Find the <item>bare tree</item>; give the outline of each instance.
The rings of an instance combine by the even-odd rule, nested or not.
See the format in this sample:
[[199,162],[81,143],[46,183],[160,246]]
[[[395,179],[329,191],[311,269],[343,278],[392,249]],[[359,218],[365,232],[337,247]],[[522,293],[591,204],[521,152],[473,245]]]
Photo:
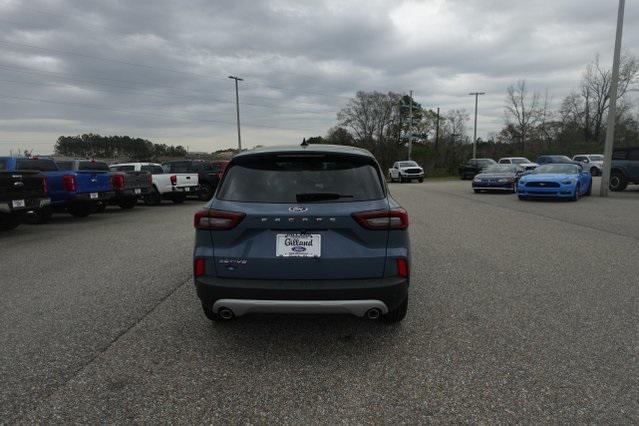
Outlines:
[[383,143],[391,137],[391,132],[399,130],[399,101],[401,97],[399,94],[391,92],[386,94],[378,92],[365,92],[359,91],[338,114],[337,118],[340,126],[348,128],[352,131],[358,141],[370,143],[372,142]]
[[470,118],[469,114],[463,109],[456,109],[448,111],[445,115],[443,130],[448,136],[453,138],[453,141],[460,137],[462,140],[466,138],[466,123]]
[[514,85],[509,86],[507,90],[506,105],[505,109],[506,117],[506,124],[513,124],[519,136],[522,151],[525,150],[526,139],[532,132],[535,127],[539,122],[542,114],[542,110],[540,106],[540,96],[538,92],[534,91],[530,94],[525,80],[520,80]]
[[[606,119],[606,114],[610,104],[610,97],[609,95],[612,77],[612,73],[610,69],[601,67],[599,55],[596,55],[595,59],[587,66],[583,76],[580,93],[582,100],[585,136],[587,140],[593,139],[596,141],[600,141],[602,134],[602,129]],[[620,66],[618,92],[618,99],[622,98],[626,93],[629,87],[634,81],[639,70],[639,64],[637,60],[634,56],[625,55],[621,57]]]

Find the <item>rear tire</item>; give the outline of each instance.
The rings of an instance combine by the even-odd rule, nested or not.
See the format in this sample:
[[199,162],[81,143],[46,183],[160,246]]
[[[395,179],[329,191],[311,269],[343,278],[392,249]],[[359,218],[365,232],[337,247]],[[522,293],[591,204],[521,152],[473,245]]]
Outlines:
[[21,217],[17,214],[13,214],[9,213],[10,214],[0,214],[0,231],[7,231],[12,230],[16,228],[20,225],[21,221]]
[[97,203],[94,209],[93,212],[98,213],[102,213],[106,210],[107,206],[108,205],[104,202]]
[[612,191],[622,191],[626,189],[628,183],[622,173],[616,171],[611,173],[609,184],[609,189]]
[[599,176],[600,174],[600,172],[598,168],[596,167],[591,167],[590,172],[592,176]]
[[201,187],[198,197],[199,201],[208,201],[213,197],[214,189],[212,185],[208,184],[202,184]]
[[205,315],[208,319],[214,322],[218,322],[222,320],[222,318],[210,308],[203,303],[202,304],[202,308]]
[[580,185],[578,184],[575,188],[575,190],[570,200],[574,202],[578,201],[580,197]]
[[381,317],[382,321],[388,323],[394,323],[401,322],[405,317],[407,313],[408,305],[408,295],[405,300],[394,310],[389,312]]
[[419,183],[423,183],[424,179],[425,178],[419,178],[418,181]]
[[149,194],[144,197],[144,203],[149,206],[156,206],[160,204],[161,202],[161,197],[157,189],[158,188],[152,187]]

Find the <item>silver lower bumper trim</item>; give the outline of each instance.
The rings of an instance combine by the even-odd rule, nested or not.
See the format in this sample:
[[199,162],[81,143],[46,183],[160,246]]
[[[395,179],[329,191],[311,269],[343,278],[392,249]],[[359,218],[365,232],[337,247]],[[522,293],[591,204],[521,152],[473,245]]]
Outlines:
[[388,313],[388,308],[385,303],[379,300],[265,300],[243,299],[220,299],[215,302],[213,306],[213,311],[217,313],[219,309],[223,307],[232,310],[235,316],[240,316],[251,313],[287,313],[310,314],[318,313],[325,314],[351,314],[356,316],[363,317],[367,311],[374,308],[380,310],[382,314]]

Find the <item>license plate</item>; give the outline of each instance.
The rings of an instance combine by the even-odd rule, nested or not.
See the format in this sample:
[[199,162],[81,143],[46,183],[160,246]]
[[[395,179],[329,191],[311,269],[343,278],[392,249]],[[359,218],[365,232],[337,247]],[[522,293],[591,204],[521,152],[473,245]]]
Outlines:
[[134,190],[134,194],[141,194],[141,189],[139,188],[135,188]]
[[13,200],[12,203],[13,208],[25,208],[26,206],[25,200]]
[[276,234],[276,257],[320,257],[321,253],[321,234]]
[[90,193],[90,199],[97,199],[99,198],[99,194],[97,193]]
[[190,191],[190,187],[185,187],[184,190],[185,192],[189,192]]

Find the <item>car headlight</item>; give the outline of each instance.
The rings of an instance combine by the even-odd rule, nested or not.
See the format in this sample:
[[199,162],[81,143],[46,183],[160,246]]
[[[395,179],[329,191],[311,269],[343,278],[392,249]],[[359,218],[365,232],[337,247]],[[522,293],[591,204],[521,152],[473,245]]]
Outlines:
[[561,182],[562,184],[567,185],[573,184],[577,181],[571,180],[566,180]]
[[501,178],[497,181],[500,183],[513,182],[513,179],[511,178]]
[[481,178],[475,177],[473,180],[473,182],[480,182],[482,181]]

